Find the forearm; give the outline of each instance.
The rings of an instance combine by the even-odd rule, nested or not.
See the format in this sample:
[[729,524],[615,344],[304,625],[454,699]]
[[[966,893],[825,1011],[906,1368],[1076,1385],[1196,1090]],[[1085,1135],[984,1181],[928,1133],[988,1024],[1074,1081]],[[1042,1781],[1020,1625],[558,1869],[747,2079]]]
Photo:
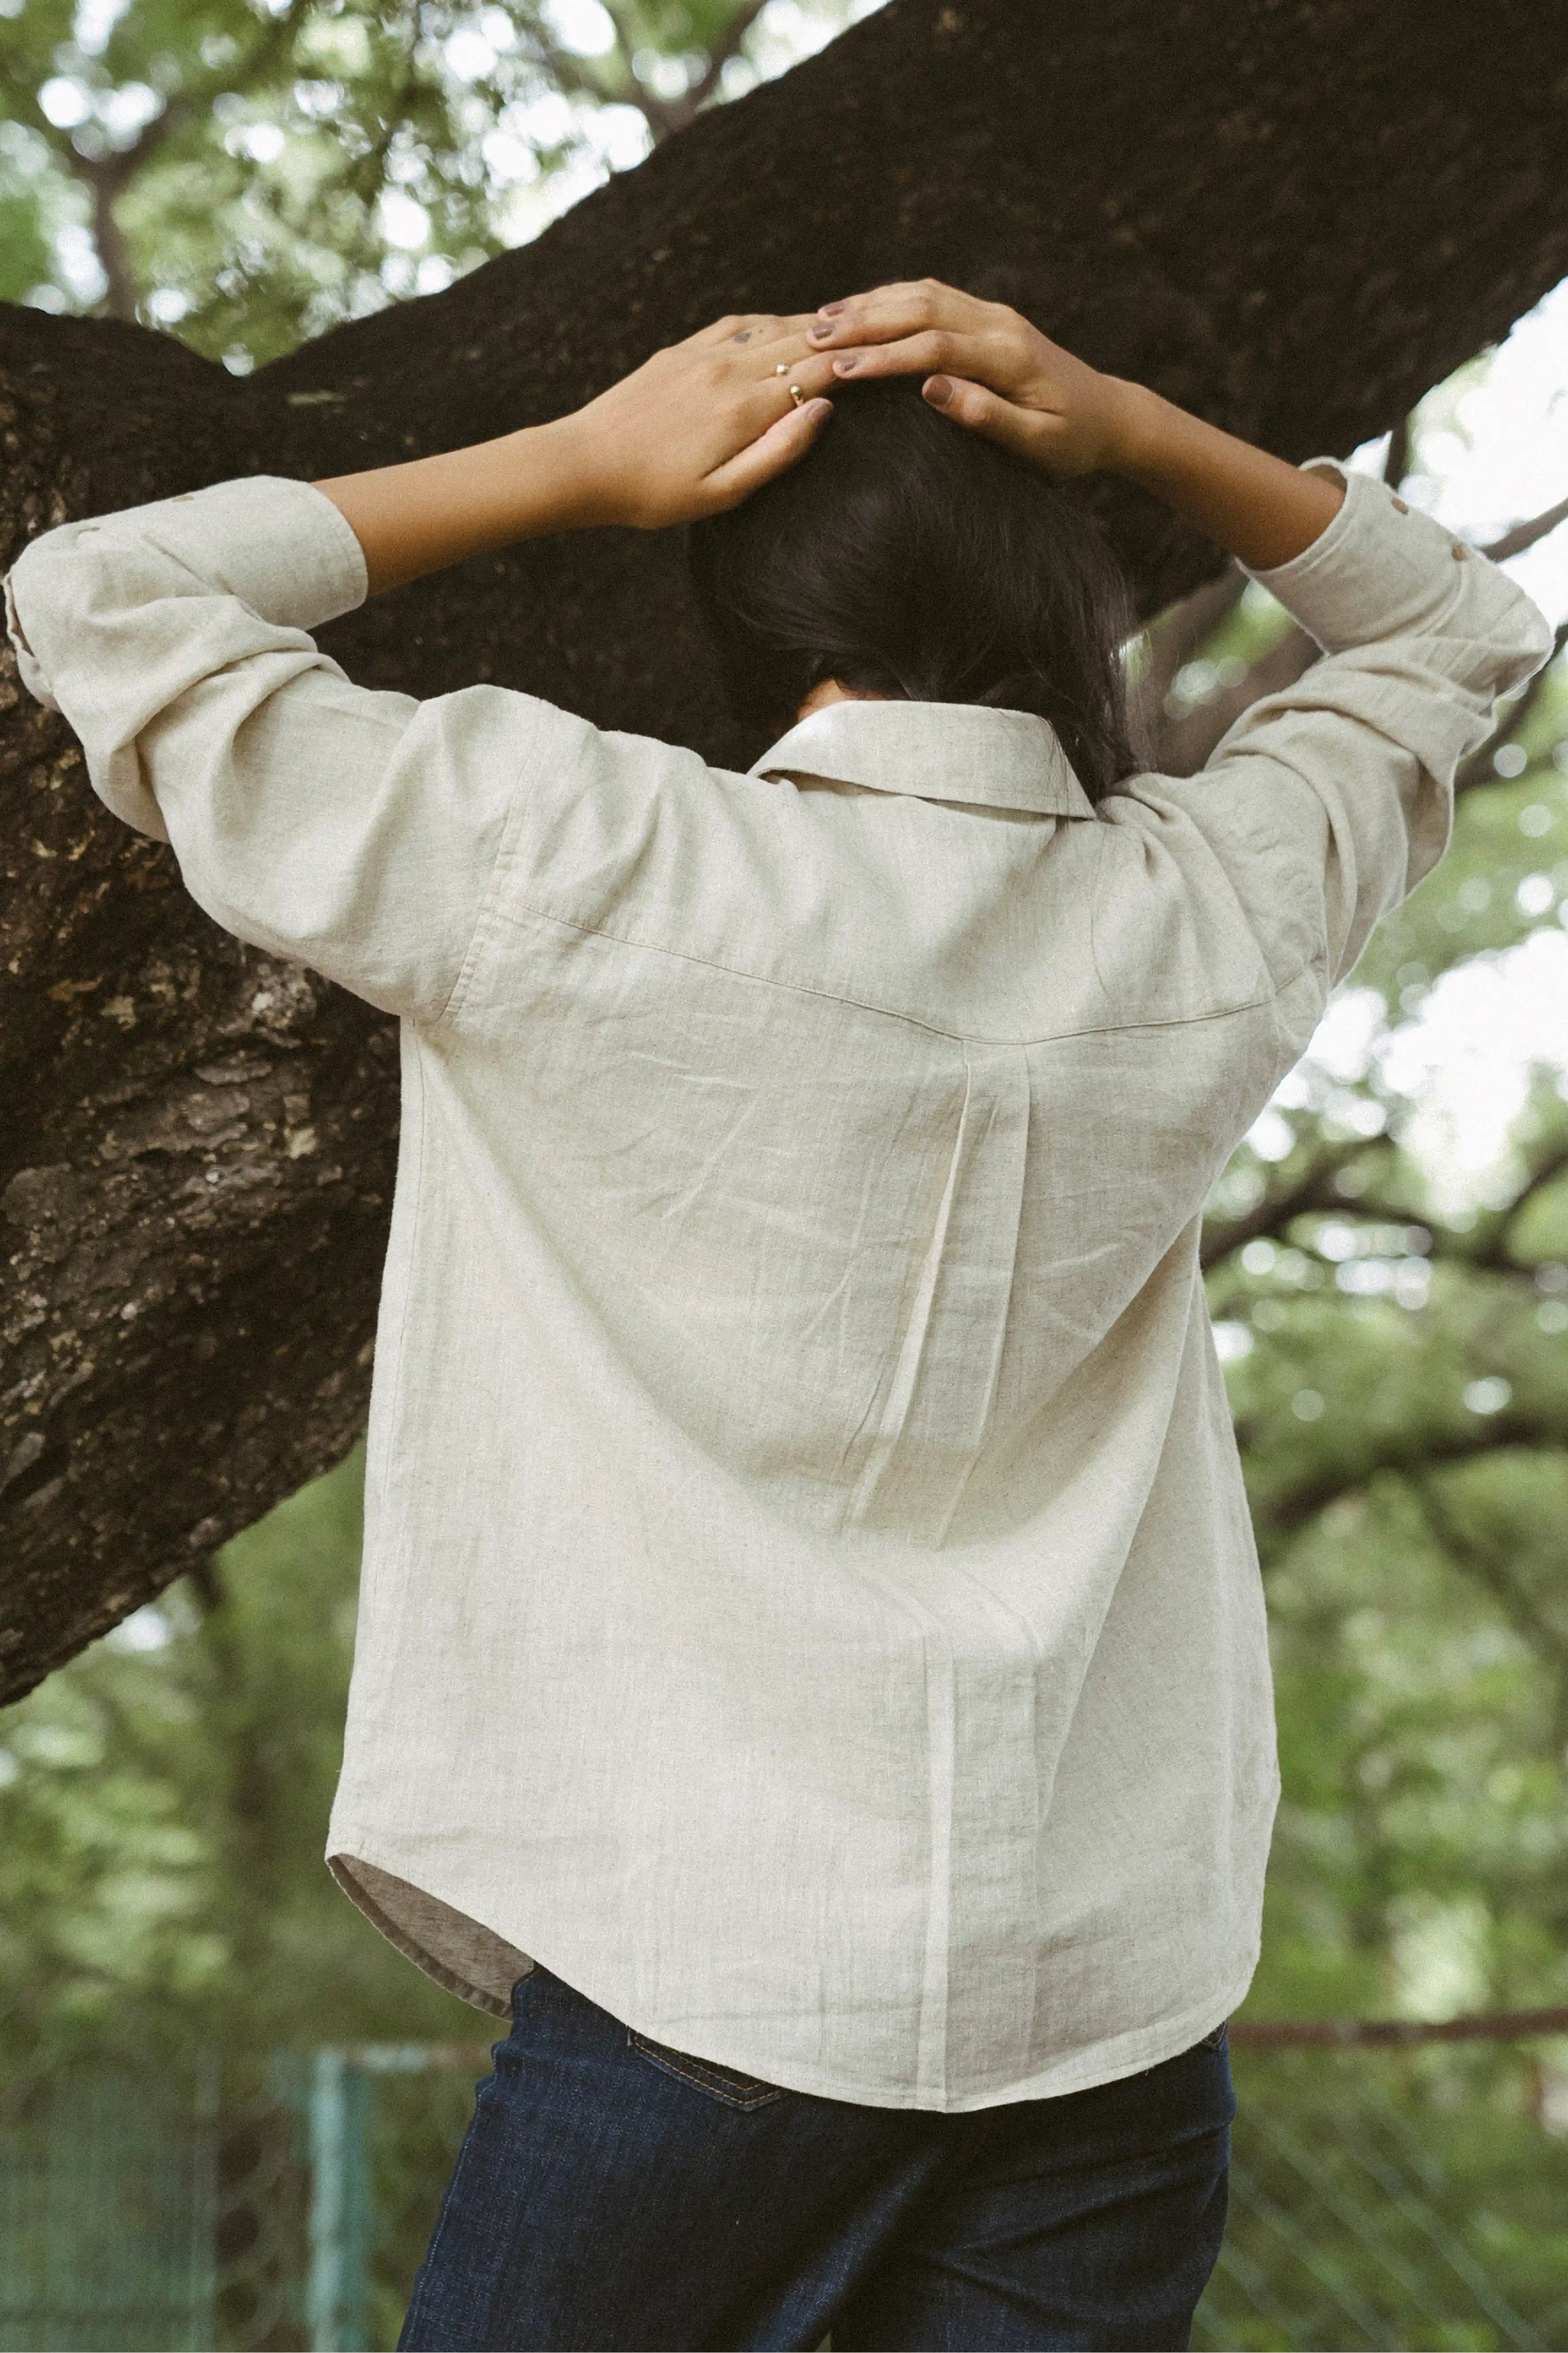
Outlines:
[[1342,482],[1326,474],[1308,473],[1190,415],[1142,385],[1122,383],[1116,387],[1121,415],[1108,469],[1153,493],[1253,570],[1268,570],[1292,560],[1315,541],[1338,512],[1344,496]]
[[830,412],[831,363],[806,349],[805,319],[729,318],[660,353],[579,410],[554,421],[445,455],[316,483],[338,508],[361,543],[371,594],[522,539],[595,524],[663,529],[731,506],[802,457]]
[[468,558],[528,538],[597,521],[569,418],[438,456],[320,481],[314,486],[336,505],[355,533],[363,553],[371,595]]

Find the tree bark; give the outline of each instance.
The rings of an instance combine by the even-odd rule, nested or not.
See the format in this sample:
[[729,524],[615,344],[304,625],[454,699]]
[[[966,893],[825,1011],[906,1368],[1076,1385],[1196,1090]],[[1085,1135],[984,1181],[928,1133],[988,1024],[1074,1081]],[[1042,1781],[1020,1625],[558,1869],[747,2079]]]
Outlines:
[[[709,113],[540,237],[435,297],[354,323],[239,381],[152,332],[12,310],[0,314],[3,558],[47,524],[253,470],[316,477],[455,445],[560,413],[667,342],[727,309],[800,309],[876,279],[932,273],[1016,301],[1073,347],[1294,457],[1349,448],[1384,428],[1568,272],[1568,15],[1521,0],[896,0],[809,63],[736,105]],[[0,684],[0,856],[8,883],[0,919],[0,1213],[10,1272],[0,1328],[0,1690],[15,1695],[343,1451],[362,1423],[395,1141],[395,1039],[385,1022],[311,976],[232,943],[185,900],[170,854],[125,832],[92,799],[69,733],[20,694],[11,670]],[[353,677],[425,695],[489,679],[736,763],[753,754],[721,715],[673,537],[605,533],[531,545],[386,596],[324,634]],[[1136,496],[1096,494],[1149,610],[1207,577],[1217,557]]]

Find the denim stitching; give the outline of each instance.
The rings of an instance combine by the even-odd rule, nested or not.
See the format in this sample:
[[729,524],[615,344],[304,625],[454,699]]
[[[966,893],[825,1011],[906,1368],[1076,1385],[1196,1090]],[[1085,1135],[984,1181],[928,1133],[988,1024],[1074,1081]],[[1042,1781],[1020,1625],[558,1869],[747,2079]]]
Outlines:
[[[627,2028],[628,2042],[647,2059],[671,2075],[734,2107],[751,2111],[783,2096],[783,2087],[767,2085],[742,2076],[726,2076],[711,2065],[688,2053],[676,2052],[652,2042],[634,2029]],[[742,2084],[754,2086],[749,2093],[742,2091]]]

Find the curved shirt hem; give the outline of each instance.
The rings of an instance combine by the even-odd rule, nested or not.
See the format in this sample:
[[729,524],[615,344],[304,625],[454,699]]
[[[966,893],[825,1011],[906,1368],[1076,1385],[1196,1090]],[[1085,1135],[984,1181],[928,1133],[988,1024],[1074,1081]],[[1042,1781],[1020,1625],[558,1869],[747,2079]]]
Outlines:
[[[957,2114],[1091,2089],[1148,2070],[1181,2054],[1226,2021],[1245,1996],[1258,1963],[1259,1941],[1251,1939],[1244,1964],[1224,1981],[1223,1989],[1170,2018],[1111,2036],[1021,2078],[940,2099],[921,2096],[916,2089],[847,2078],[840,2073],[760,2061],[755,2052],[709,2042],[674,2045],[691,2056],[740,2070],[787,2091],[861,2106]],[[477,1984],[421,1940],[407,1915],[421,1909],[470,1933],[476,1944],[510,1951],[520,1978],[541,1966],[628,2028],[658,2042],[670,2042],[669,2024],[637,2008],[628,2009],[563,1956],[558,1968],[550,1950],[531,1936],[527,1953],[487,1926],[461,1905],[374,1858],[377,1841],[352,1833],[334,1836],[327,1863],[341,1888],[393,1945],[442,1987],[493,2017],[510,2016],[510,2000]],[[372,1892],[359,1873],[395,1881],[403,1894]]]

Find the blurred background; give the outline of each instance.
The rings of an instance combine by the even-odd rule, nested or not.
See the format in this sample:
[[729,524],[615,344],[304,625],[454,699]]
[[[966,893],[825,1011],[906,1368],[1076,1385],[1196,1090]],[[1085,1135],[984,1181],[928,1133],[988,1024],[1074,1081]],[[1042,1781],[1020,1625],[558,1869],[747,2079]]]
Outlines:
[[[1232,2347],[1553,2347],[1568,2342],[1568,2041],[1520,2016],[1568,2004],[1568,683],[1560,659],[1510,709],[1464,778],[1454,851],[1376,942],[1216,1189],[1207,1231],[1213,1303],[1252,1495],[1272,1620],[1284,1779],[1261,1968],[1237,2031],[1238,2126],[1233,2225],[1195,2341]],[[389,2346],[479,2074],[488,2022],[420,1978],[336,1892],[321,1861],[348,1677],[359,1541],[359,1461],[352,1458],[0,1717],[0,2348]],[[521,0],[485,6],[299,0],[0,0],[0,297],[49,311],[134,318],[243,373],[341,322],[434,290],[515,244],[689,119],[787,67],[869,10],[853,0]],[[1461,534],[1501,549],[1555,624],[1567,614],[1568,288],[1429,396],[1397,435],[1354,455]],[[1300,670],[1306,651],[1271,601],[1231,575],[1156,624],[1131,652],[1164,765],[1193,768],[1249,699]],[[1281,2047],[1280,2021],[1472,2021],[1458,2035]]]

